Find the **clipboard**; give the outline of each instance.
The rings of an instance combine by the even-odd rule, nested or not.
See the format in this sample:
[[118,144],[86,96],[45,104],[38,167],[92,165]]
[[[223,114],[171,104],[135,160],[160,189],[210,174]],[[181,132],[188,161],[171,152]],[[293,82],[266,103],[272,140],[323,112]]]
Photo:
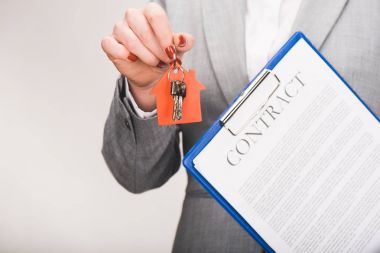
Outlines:
[[[223,128],[227,128],[232,135],[237,135],[245,125],[260,109],[264,107],[266,102],[278,88],[281,81],[276,75],[271,72],[274,68],[283,58],[287,53],[298,41],[303,39],[318,55],[324,62],[348,88],[374,117],[380,123],[379,119],[353,90],[349,85],[333,67],[312,44],[302,32],[296,32],[267,64],[259,73],[256,77],[251,80],[244,88],[242,92],[237,96],[204,134],[194,145],[185,156],[183,160],[183,164],[188,171],[216,200],[249,234],[254,239],[264,248],[266,252],[275,252],[270,246],[233,207],[201,174],[195,167],[193,161],[197,156],[219,132]],[[250,104],[249,108],[255,108],[252,113],[248,114],[241,113],[246,105],[248,99],[257,93],[260,93],[259,99],[254,104]],[[265,86],[268,88],[260,91]]]

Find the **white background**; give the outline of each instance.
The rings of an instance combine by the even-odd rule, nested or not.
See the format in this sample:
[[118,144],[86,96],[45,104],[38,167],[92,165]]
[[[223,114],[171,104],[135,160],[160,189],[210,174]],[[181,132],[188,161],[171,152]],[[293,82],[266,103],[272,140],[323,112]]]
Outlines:
[[101,50],[100,41],[103,36],[111,33],[113,24],[122,18],[125,8],[142,6],[145,1],[67,0],[63,1],[33,0],[29,1],[11,0],[0,0],[0,252],[70,253],[75,252],[170,252],[183,201],[186,176],[183,167],[169,182],[159,189],[136,195],[131,194],[118,185],[107,168],[101,155],[102,133],[118,74]]

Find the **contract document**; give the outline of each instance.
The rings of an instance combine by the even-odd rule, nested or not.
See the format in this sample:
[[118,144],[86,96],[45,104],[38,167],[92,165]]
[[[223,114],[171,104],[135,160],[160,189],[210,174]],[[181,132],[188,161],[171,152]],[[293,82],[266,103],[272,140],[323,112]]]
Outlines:
[[297,33],[246,89],[188,154],[184,162],[186,167],[254,238],[268,251],[283,252],[380,252],[380,125],[378,119],[311,44],[303,34]]

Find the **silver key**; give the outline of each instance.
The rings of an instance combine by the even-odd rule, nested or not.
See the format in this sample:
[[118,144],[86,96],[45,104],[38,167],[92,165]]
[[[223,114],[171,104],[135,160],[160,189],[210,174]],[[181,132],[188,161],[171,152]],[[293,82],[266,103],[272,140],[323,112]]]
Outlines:
[[183,114],[182,116],[183,99],[185,98],[186,94],[186,85],[183,81],[177,80],[173,80],[175,81],[171,81],[171,94],[173,97],[174,104],[173,107],[173,112],[172,119],[174,120],[178,120],[182,119]]

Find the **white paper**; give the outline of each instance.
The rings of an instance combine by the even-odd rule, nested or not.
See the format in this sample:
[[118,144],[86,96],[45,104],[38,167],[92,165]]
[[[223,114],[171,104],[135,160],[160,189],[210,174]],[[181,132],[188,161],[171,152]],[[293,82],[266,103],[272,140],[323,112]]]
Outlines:
[[224,127],[194,160],[196,168],[245,219],[276,252],[380,252],[380,124],[302,38],[278,64],[273,71],[280,79],[281,85],[262,112],[244,128],[240,135],[234,136]]

